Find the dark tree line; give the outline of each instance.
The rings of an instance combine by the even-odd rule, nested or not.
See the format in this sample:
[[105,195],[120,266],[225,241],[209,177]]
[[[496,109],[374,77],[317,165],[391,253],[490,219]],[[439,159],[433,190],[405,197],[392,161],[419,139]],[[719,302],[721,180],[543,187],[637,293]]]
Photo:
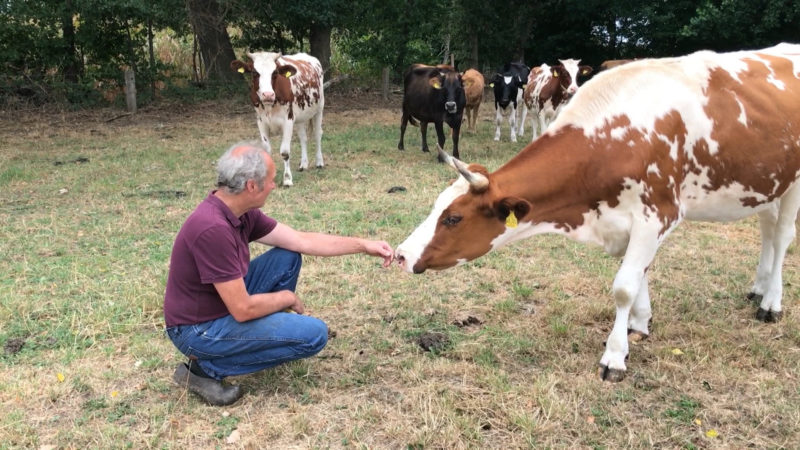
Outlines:
[[245,50],[306,51],[318,57],[326,70],[353,71],[378,79],[381,70],[387,70],[396,81],[411,62],[437,63],[454,60],[460,70],[473,67],[488,73],[506,61],[522,61],[531,66],[564,58],[578,58],[593,66],[607,59],[682,55],[702,48],[722,51],[769,46],[782,41],[800,42],[800,2],[793,0],[511,0],[500,4],[479,0],[161,0],[1,0],[0,5],[0,95],[45,95],[61,91],[63,100],[80,100],[100,80],[121,80],[121,67],[134,69],[138,85],[146,87],[168,78],[172,70],[154,55],[154,35],[166,31],[194,46],[193,78],[197,85],[224,84],[239,78],[228,69],[230,61]]

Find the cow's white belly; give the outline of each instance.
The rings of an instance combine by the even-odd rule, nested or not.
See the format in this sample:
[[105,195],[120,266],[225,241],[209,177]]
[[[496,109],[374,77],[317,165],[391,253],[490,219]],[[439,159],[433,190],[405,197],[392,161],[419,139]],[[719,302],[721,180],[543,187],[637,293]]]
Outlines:
[[[282,133],[288,121],[288,108],[284,105],[276,105],[268,109],[260,109],[259,114],[260,118],[267,127],[271,135]],[[319,109],[318,103],[307,108],[301,109],[296,106],[293,106],[294,117],[293,122],[295,125],[300,124],[304,124],[313,118],[317,113]]]

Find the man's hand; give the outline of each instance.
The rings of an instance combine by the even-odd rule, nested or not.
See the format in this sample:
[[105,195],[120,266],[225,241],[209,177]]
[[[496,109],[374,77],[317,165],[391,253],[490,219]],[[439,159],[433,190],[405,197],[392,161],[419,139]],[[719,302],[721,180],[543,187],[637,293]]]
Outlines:
[[365,252],[371,256],[375,256],[382,257],[384,260],[382,264],[384,268],[388,267],[392,264],[393,260],[394,253],[392,248],[387,242],[383,241],[366,241],[365,246]]
[[304,314],[305,308],[304,304],[296,294],[290,291],[285,291],[286,293],[291,294],[294,298],[294,302],[290,306],[285,309],[290,310],[295,312],[298,314]]

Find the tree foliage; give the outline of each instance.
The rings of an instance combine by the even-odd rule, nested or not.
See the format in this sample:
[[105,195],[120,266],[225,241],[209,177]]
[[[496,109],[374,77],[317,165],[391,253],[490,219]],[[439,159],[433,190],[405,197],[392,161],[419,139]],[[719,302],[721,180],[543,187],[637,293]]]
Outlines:
[[[197,42],[203,72],[196,75],[226,81],[228,61],[245,50],[304,51],[319,57],[325,67],[335,65],[337,70],[356,70],[376,79],[382,68],[389,67],[396,81],[411,63],[441,63],[451,54],[460,70],[472,66],[486,73],[509,61],[520,60],[531,66],[566,58],[578,58],[594,66],[607,59],[682,55],[702,48],[722,51],[769,46],[779,42],[796,40],[800,22],[800,3],[795,0],[535,0],[509,0],[501,4],[477,0],[364,0],[353,2],[342,0],[112,0],[5,0],[0,3],[0,96],[77,91],[75,98],[83,98],[86,89],[100,81],[122,82],[122,67],[134,68],[139,83],[149,83],[166,76],[170,68],[151,56],[152,32],[169,33],[184,42]],[[204,26],[197,21],[197,12],[205,12],[212,20]]]

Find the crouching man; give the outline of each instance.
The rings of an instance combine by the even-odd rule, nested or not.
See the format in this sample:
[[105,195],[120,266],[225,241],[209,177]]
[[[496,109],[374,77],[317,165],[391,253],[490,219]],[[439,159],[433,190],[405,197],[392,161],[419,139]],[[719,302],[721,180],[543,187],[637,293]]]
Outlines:
[[[226,377],[252,373],[290,361],[316,355],[327,343],[328,332],[326,324],[319,319],[304,315],[304,304],[295,292],[301,265],[301,255],[330,256],[363,253],[382,258],[384,268],[392,263],[393,251],[387,242],[317,233],[298,231],[264,214],[260,209],[275,186],[275,166],[269,154],[256,144],[238,143],[224,153],[217,163],[217,187],[199,204],[180,229],[173,245],[164,301],[164,312],[167,334],[179,351],[188,357],[188,361],[178,365],[172,379],[212,405],[230,405],[242,396],[241,387],[221,382]],[[249,243],[253,241],[273,247],[251,261]]]

